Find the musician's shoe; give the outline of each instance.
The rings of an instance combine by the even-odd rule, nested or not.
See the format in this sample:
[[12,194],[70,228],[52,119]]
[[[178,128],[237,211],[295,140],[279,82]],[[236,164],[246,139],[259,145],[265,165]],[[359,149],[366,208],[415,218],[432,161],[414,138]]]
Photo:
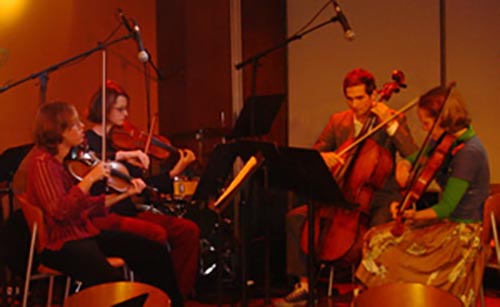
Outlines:
[[294,290],[282,299],[279,299],[273,302],[273,305],[277,307],[289,307],[304,306],[307,304],[308,294],[308,289],[301,284],[297,283]]

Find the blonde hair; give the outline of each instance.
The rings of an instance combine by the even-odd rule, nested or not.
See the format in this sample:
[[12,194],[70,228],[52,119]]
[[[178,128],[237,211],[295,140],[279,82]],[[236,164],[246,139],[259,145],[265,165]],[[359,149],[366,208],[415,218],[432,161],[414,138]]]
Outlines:
[[437,87],[432,89],[420,97],[418,104],[418,107],[426,111],[429,115],[431,117],[435,119],[438,117],[440,109],[444,106],[439,123],[440,127],[450,133],[454,133],[469,126],[471,122],[471,119],[467,110],[464,99],[456,89],[452,89],[447,98],[448,88],[444,87]]

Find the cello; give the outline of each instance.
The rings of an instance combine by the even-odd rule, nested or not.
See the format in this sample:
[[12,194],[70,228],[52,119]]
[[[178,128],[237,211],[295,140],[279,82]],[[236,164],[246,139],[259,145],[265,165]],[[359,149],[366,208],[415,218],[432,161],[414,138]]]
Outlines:
[[[361,240],[357,240],[366,231],[368,222],[368,214],[374,191],[383,187],[386,179],[392,171],[393,163],[391,153],[369,137],[375,132],[374,126],[377,119],[375,114],[371,114],[364,124],[357,138],[349,140],[340,146],[336,151],[339,156],[344,157],[346,162],[340,167],[336,166],[332,167],[331,172],[340,187],[347,202],[355,205],[351,208],[347,209],[334,206],[323,206],[319,208],[314,220],[314,245],[317,259],[324,261],[332,261],[341,258],[353,264],[359,260],[361,252]],[[387,101],[393,93],[399,92],[400,88],[407,87],[404,83],[404,75],[399,71],[394,71],[392,75],[393,82],[386,83],[378,93],[379,98],[376,102]],[[308,222],[306,221],[302,227],[301,246],[303,251],[308,253]],[[380,124],[376,128],[381,129]]]

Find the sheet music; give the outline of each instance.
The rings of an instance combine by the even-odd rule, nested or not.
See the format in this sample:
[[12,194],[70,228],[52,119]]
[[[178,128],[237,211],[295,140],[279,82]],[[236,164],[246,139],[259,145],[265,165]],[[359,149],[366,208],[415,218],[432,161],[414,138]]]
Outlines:
[[213,204],[209,205],[209,208],[215,211],[220,212],[225,206],[225,205],[230,198],[253,173],[260,165],[260,161],[255,156],[251,156],[240,171],[225,190]]

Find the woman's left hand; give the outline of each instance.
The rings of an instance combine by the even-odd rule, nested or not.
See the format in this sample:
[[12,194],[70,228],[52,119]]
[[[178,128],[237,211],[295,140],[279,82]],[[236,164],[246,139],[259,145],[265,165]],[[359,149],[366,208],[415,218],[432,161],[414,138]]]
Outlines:
[[182,161],[186,166],[195,161],[196,160],[196,156],[192,150],[188,149],[181,149],[183,150],[179,150],[180,154],[180,161]]
[[179,175],[184,171],[187,166],[196,160],[196,156],[195,156],[194,152],[189,149],[179,149],[179,153],[180,157],[178,161],[174,167],[173,167],[169,173],[170,177],[172,178]]

